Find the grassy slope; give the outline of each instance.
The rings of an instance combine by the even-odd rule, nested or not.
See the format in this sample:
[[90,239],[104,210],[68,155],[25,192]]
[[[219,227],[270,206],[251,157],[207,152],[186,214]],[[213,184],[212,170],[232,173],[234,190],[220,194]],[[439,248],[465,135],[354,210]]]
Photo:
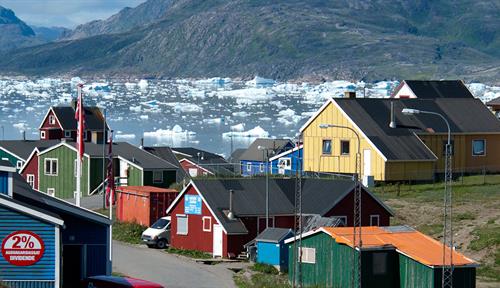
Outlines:
[[[500,282],[500,175],[488,175],[484,176],[471,176],[460,179],[454,183],[453,192],[453,209],[454,237],[456,249],[467,256],[479,262],[481,266],[478,270],[479,287],[493,287]],[[393,225],[403,224],[411,226],[440,240],[442,233],[442,204],[443,188],[442,184],[427,184],[423,185],[402,185],[398,196],[398,186],[377,186],[374,191],[395,211],[396,215],[392,222]]]

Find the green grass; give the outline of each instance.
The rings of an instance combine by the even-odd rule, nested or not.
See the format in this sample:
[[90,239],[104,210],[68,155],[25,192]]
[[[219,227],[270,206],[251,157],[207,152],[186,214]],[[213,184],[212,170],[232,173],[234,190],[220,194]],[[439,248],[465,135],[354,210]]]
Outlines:
[[256,273],[248,277],[244,272],[240,272],[234,275],[234,279],[236,286],[240,288],[289,288],[292,286],[288,282],[287,278],[282,275],[278,275],[262,273]]
[[141,233],[148,227],[134,223],[118,222],[113,223],[113,239],[116,240],[132,244],[141,244]]
[[489,280],[496,282],[500,282],[500,269],[498,269],[492,265],[485,264],[480,266],[479,266],[477,270],[477,274],[478,276],[487,278]]
[[441,224],[424,224],[417,227],[417,230],[427,235],[433,236],[440,235],[443,231],[443,225]]
[[454,220],[457,221],[471,220],[475,220],[476,218],[476,216],[471,212],[463,212],[465,213],[455,214],[454,216]]
[[498,225],[489,221],[488,223],[474,230],[472,234],[474,238],[469,245],[469,249],[476,251],[482,250],[486,248],[494,247],[500,245],[500,225]]
[[180,255],[196,259],[209,259],[213,256],[205,252],[194,250],[188,250],[173,248],[169,247],[171,248],[166,249],[165,251],[169,253]]
[[256,263],[250,268],[254,271],[263,273],[268,274],[272,274],[276,275],[280,273],[279,272],[274,266],[265,264],[257,263]]

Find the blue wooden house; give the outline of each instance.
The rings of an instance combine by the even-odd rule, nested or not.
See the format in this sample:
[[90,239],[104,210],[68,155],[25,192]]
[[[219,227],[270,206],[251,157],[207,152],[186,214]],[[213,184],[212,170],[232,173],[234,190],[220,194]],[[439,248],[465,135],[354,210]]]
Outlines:
[[279,154],[274,156],[269,159],[271,168],[270,169],[270,173],[276,175],[294,175],[299,170],[302,165],[301,161],[303,153],[303,144],[292,149],[287,150]]
[[257,249],[257,263],[267,264],[276,267],[280,271],[287,271],[288,267],[288,246],[284,244],[285,239],[292,237],[294,235],[291,229],[269,227],[257,236],[255,240]]
[[242,176],[250,176],[263,175],[270,170],[269,164],[268,160],[272,157],[281,153],[294,147],[294,143],[288,139],[274,139],[258,138],[252,143],[240,157],[241,171]]
[[110,275],[112,266],[110,256],[110,220],[97,213],[33,190],[29,185],[6,160],[0,160],[0,241],[3,247],[0,257],[0,278],[3,284],[13,288],[29,287],[40,288],[79,287],[80,280],[86,277],[98,275]]

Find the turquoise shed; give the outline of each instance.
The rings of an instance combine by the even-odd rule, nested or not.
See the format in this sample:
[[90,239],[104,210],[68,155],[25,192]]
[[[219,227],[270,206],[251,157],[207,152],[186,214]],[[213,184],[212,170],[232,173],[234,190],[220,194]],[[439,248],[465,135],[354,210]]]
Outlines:
[[291,229],[280,228],[276,228],[268,227],[255,238],[257,250],[257,263],[267,264],[275,267],[281,271],[287,271],[288,267],[288,247],[284,243],[285,239],[292,237],[294,234]]

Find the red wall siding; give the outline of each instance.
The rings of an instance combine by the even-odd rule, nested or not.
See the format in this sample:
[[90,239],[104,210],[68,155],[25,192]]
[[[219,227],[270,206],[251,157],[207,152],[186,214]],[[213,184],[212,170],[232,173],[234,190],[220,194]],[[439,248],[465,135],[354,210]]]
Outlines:
[[25,169],[23,171],[22,175],[27,181],[27,175],[29,174],[33,174],[35,178],[34,186],[35,187],[33,188],[38,190],[39,185],[38,176],[38,154],[35,154],[29,161],[26,165]]
[[56,119],[55,124],[51,124],[49,123],[49,119],[51,115],[54,115],[52,110],[51,109],[47,116],[44,120],[43,125],[42,123],[41,129],[46,128],[60,128],[62,131],[62,128],[56,116],[55,121]]
[[[365,192],[362,192],[362,226],[370,226],[370,215],[375,214],[379,215],[380,226],[390,226],[390,215],[381,205]],[[353,198],[354,194],[353,192],[343,199],[325,215],[325,217],[336,216],[347,216],[347,226],[353,226],[353,209],[354,205]]]
[[[213,225],[218,223],[214,217],[211,214],[204,201],[202,203],[202,215],[188,215],[188,235],[177,235],[177,214],[184,214],[184,195],[177,203],[170,213],[172,218],[171,229],[171,244],[174,248],[194,250],[203,251],[211,254],[213,250]],[[212,222],[212,228],[210,232],[203,232],[203,223],[202,218],[205,216],[210,217]],[[223,255],[227,255],[227,240],[226,233],[223,231]],[[196,190],[191,186],[185,193],[191,195],[197,195]]]

